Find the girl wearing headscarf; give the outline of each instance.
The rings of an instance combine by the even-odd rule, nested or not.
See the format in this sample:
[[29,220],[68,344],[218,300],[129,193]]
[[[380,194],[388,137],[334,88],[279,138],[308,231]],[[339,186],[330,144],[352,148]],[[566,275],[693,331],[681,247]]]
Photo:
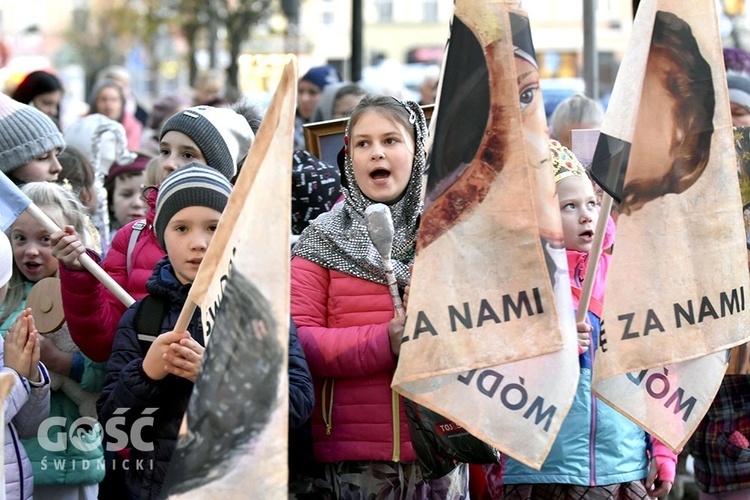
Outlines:
[[345,135],[345,175],[348,185],[344,192],[344,200],[317,218],[305,229],[295,247],[291,267],[291,310],[313,377],[317,403],[312,417],[313,448],[320,467],[313,475],[316,498],[346,498],[355,492],[358,497],[386,498],[397,493],[399,498],[465,498],[468,494],[466,466],[459,466],[446,477],[425,481],[411,442],[402,398],[390,388],[403,335],[404,318],[396,318],[381,257],[371,241],[366,227],[365,209],[376,202],[390,207],[394,228],[392,255],[398,285],[402,290],[409,281],[409,266],[414,260],[419,220],[423,205],[420,196],[425,165],[426,120],[421,109],[415,102],[403,102],[388,96],[367,96],[359,103],[352,113]]

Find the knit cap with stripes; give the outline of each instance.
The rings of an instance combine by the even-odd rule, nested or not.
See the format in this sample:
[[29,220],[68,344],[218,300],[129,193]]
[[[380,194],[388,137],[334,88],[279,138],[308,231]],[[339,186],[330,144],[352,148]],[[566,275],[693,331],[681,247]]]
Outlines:
[[154,228],[157,239],[162,248],[166,250],[164,239],[164,232],[171,218],[182,209],[193,206],[203,206],[223,212],[232,190],[231,184],[220,172],[213,168],[205,166],[196,162],[192,162],[179,168],[173,172],[162,182],[158,193],[154,223]]

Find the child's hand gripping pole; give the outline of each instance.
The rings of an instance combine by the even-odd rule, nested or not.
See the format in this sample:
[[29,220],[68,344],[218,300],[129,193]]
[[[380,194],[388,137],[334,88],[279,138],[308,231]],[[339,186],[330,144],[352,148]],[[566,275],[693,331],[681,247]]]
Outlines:
[[[4,173],[0,173],[0,228],[5,231],[24,210],[46,229],[51,234],[62,230],[53,221],[22,192]],[[84,253],[79,259],[80,263],[95,277],[103,284],[124,304],[129,307],[135,301],[118,283],[93,261],[89,255]]]
[[583,286],[576,316],[576,323],[586,322],[587,313],[599,260],[602,250],[608,219],[611,212],[613,199],[609,194],[603,193],[602,202],[589,256],[584,276]]
[[[85,252],[79,258],[80,264],[95,277],[109,290],[115,295],[115,297],[128,307],[136,301],[108,274]],[[31,216],[51,234],[61,230],[54,221],[47,216],[36,204],[30,203],[26,208],[26,212]]]
[[375,247],[382,258],[386,274],[388,285],[392,298],[397,316],[401,318],[404,314],[404,310],[402,302],[395,277],[391,260],[391,253],[394,229],[390,210],[386,205],[378,203],[369,206],[365,211],[365,216],[369,235]]

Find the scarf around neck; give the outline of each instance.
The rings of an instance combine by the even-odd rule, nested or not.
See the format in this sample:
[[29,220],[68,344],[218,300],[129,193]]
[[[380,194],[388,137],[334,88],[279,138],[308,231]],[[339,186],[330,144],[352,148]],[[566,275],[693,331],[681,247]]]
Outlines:
[[[354,175],[351,156],[347,151],[344,170],[349,188],[342,188],[345,200],[337,204],[328,212],[320,215],[304,230],[293,250],[293,254],[329,269],[377,283],[388,284],[382,258],[370,239],[365,218],[365,210],[375,202],[366,197],[357,184]],[[419,221],[423,208],[421,196],[426,157],[427,126],[424,114],[418,104],[412,101],[395,100],[408,111],[415,130],[415,152],[410,180],[401,199],[389,206],[394,226],[394,236],[391,254],[394,271],[399,286],[404,287],[409,281],[409,265],[413,263],[415,253]],[[351,134],[348,123],[345,135]]]

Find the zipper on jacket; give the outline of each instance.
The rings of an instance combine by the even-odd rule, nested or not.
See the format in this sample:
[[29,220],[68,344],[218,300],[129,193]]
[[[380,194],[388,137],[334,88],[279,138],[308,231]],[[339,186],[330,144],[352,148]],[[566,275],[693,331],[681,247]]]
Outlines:
[[394,443],[393,450],[393,462],[400,462],[400,423],[399,400],[399,394],[392,390],[392,401],[393,423],[393,439]]
[[[326,429],[326,434],[330,435],[332,428],[332,418],[333,398],[335,379],[331,378],[325,380],[323,385],[321,397],[322,416]],[[330,398],[328,404],[328,408],[326,408],[326,390],[329,379],[331,381],[331,385]]]
[[6,425],[10,432],[13,442],[14,450],[16,457],[18,467],[19,477],[19,490],[20,494],[19,499],[25,499],[24,493],[24,474],[22,456],[19,448],[20,444],[19,442],[19,438],[14,429],[12,425],[9,423]]
[[589,391],[590,391],[591,409],[590,443],[589,446],[590,472],[590,486],[596,486],[596,474],[595,451],[596,421],[597,409],[596,398],[591,387],[591,383],[593,379],[594,354],[595,350],[594,342],[592,341],[589,346],[591,365],[590,378],[591,376]]

